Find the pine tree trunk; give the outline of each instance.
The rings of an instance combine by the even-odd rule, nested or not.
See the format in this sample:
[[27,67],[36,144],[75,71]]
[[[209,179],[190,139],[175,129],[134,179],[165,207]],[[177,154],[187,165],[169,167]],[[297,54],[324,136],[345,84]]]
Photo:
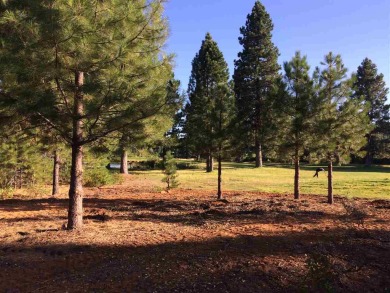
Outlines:
[[74,99],[73,120],[72,149],[72,159],[71,174],[69,194],[68,226],[68,229],[81,229],[83,225],[83,189],[82,185],[83,167],[82,161],[83,155],[82,138],[83,140],[83,127],[82,116],[84,112],[83,97],[81,86],[82,88],[84,80],[83,72],[75,72],[75,82],[76,90]]
[[365,158],[365,166],[371,166],[372,162],[372,158],[370,153],[369,155],[368,152]]
[[55,196],[59,194],[59,186],[60,168],[60,163],[61,165],[60,157],[58,151],[54,151],[53,169],[53,173],[52,192],[52,196]]
[[213,158],[211,154],[209,154],[207,155],[206,166],[206,171],[208,172],[212,172],[213,170]]
[[294,186],[294,199],[299,199],[300,197],[299,189],[300,189],[299,183],[300,175],[299,157],[299,154],[297,150],[296,149],[295,156],[295,169]]
[[218,156],[218,189],[217,196],[218,200],[222,199],[222,192],[221,187],[222,177],[222,163],[221,165],[222,159],[221,152],[221,148],[220,148]]
[[333,167],[332,160],[330,159],[328,163],[328,202],[329,204],[333,204],[334,201],[333,196],[333,177],[332,179]]
[[258,139],[256,139],[255,144],[255,152],[256,160],[255,167],[258,168],[263,166],[262,157],[262,152],[261,145]]
[[14,177],[13,175],[14,179],[14,182],[13,183],[14,189],[17,189],[17,169],[14,169]]
[[127,152],[126,150],[122,150],[121,158],[120,173],[123,174],[128,174],[128,161]]
[[19,171],[19,189],[22,189],[23,180],[22,173],[22,168],[20,168]]
[[167,152],[167,148],[166,147],[162,147],[162,155],[163,161],[165,164],[165,159]]
[[371,152],[372,146],[372,135],[370,134],[368,134],[367,151],[367,153],[365,157],[365,166],[371,166],[372,162],[372,150]]

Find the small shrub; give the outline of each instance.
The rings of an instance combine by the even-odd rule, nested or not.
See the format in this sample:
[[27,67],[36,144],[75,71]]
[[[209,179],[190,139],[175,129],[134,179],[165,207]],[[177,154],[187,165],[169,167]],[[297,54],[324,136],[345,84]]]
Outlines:
[[337,278],[333,263],[329,255],[325,253],[315,252],[310,254],[306,262],[306,266],[308,270],[305,280],[305,287],[311,291],[332,292],[334,291],[334,285]]
[[153,192],[160,193],[165,190],[163,188],[159,186],[155,186],[154,188],[153,186]]
[[14,189],[10,187],[5,187],[7,188],[0,188],[0,200],[11,198],[13,197]]
[[161,161],[156,159],[151,159],[153,160],[139,161],[129,161],[129,169],[134,170],[146,170],[163,169],[162,163]]
[[352,225],[356,224],[358,227],[360,226],[364,227],[364,222],[365,220],[369,215],[367,211],[363,206],[359,205],[353,200],[346,199],[342,201],[342,204],[346,212],[344,218],[346,222],[352,224]]
[[185,162],[177,162],[176,165],[177,169],[181,170],[194,169],[199,169],[202,168],[198,165],[200,164]]
[[52,189],[45,186],[39,185],[32,185],[28,190],[28,195],[31,197],[40,197],[49,193],[49,189]]
[[163,172],[165,175],[163,179],[162,178],[162,182],[165,182],[167,185],[167,190],[178,187],[179,185],[178,181],[177,180],[177,176],[176,172],[177,172],[176,168],[176,164],[175,160],[170,152],[167,152],[167,153],[164,158],[164,167]]
[[108,185],[118,183],[120,180],[118,174],[114,174],[104,168],[93,168],[95,169],[90,169],[85,171],[84,176],[84,186],[89,187],[100,187],[104,185]]

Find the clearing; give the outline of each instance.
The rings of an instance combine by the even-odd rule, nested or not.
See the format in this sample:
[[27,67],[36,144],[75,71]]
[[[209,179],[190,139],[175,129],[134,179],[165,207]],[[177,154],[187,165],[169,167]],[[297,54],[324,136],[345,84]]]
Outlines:
[[[252,191],[272,193],[293,193],[294,175],[294,167],[289,165],[271,164],[261,168],[254,168],[254,163],[244,163],[222,162],[222,190],[245,191]],[[361,165],[334,166],[333,179],[334,193],[341,196],[384,199],[390,199],[390,165],[365,167]],[[179,163],[186,164],[198,169],[178,170],[178,179],[181,185],[188,189],[217,190],[217,172],[207,173],[204,171],[205,163],[197,163],[191,160],[178,160]],[[327,172],[320,172],[319,178],[313,178],[316,168],[323,167],[327,170],[327,166],[307,165],[301,165],[300,178],[301,193],[306,194],[310,194],[327,195]],[[139,175],[142,175],[149,180],[153,181],[153,185],[163,187],[164,185],[160,182],[163,176],[160,170],[151,171],[135,172]]]

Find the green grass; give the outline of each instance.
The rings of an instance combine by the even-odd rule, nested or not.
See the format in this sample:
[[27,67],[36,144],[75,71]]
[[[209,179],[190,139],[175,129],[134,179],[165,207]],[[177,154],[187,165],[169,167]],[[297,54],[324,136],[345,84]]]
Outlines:
[[[222,177],[223,181],[223,190],[236,191],[258,191],[274,193],[293,193],[294,169],[290,166],[273,165],[260,168],[253,168],[253,164],[245,163],[238,163],[223,163]],[[342,166],[340,167],[334,167],[334,194],[343,196],[354,197],[379,198],[390,199],[390,166],[378,166],[369,168],[361,166]],[[206,173],[204,169],[197,169],[193,170],[178,170],[180,188],[191,189],[216,190],[217,186],[217,171],[210,173]],[[313,178],[314,170],[319,166],[302,166],[300,174],[300,186],[301,194],[310,194],[327,195],[327,172],[320,172],[319,178]],[[162,171],[135,172],[143,175],[149,179],[158,182],[162,179]]]

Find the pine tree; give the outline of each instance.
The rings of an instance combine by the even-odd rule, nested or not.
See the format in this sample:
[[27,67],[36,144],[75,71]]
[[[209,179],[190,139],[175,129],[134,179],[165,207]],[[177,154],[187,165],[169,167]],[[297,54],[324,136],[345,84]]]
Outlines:
[[138,147],[145,148],[150,145],[154,147],[159,146],[163,148],[170,147],[171,144],[174,144],[166,134],[171,129],[174,122],[175,115],[182,106],[183,104],[183,96],[178,93],[180,85],[180,81],[174,79],[173,73],[172,78],[168,81],[166,91],[166,100],[167,102],[162,111],[152,117],[143,120],[134,125],[130,128],[125,128],[120,131],[119,148],[121,155],[120,173],[124,174],[128,174],[127,157],[127,152],[130,147]]
[[355,99],[351,99],[352,84],[351,80],[346,78],[347,69],[345,68],[340,55],[335,55],[331,52],[325,56],[325,60],[321,64],[325,67],[321,72],[318,68],[315,73],[318,77],[319,94],[321,99],[321,112],[317,117],[317,131],[319,139],[317,143],[319,148],[317,154],[320,154],[328,163],[328,203],[333,204],[333,163],[337,156],[341,156],[345,154],[350,154],[358,151],[364,144],[364,137],[361,135],[369,132],[370,126],[367,117],[366,107],[363,105],[361,100]]
[[244,134],[241,140],[250,141],[254,143],[256,158],[256,167],[262,167],[262,147],[267,140],[272,134],[272,128],[268,127],[270,122],[272,122],[271,108],[269,105],[270,94],[277,78],[280,67],[277,62],[278,54],[278,50],[271,40],[272,36],[273,24],[269,15],[260,1],[256,1],[251,13],[247,17],[246,25],[240,28],[241,37],[239,37],[239,42],[243,47],[242,51],[238,54],[238,58],[235,63],[234,79],[238,121],[240,121],[241,127],[240,133]]
[[366,57],[358,68],[357,72],[356,79],[353,85],[355,91],[352,97],[359,98],[364,98],[365,103],[369,104],[368,116],[370,121],[375,127],[371,132],[366,135],[367,141],[365,148],[367,153],[365,157],[365,165],[371,165],[374,157],[390,157],[390,141],[386,137],[385,133],[389,126],[385,127],[390,123],[390,117],[389,113],[390,105],[386,105],[386,101],[389,90],[385,84],[383,74],[378,74],[376,65],[369,59]]
[[20,120],[13,125],[8,125],[6,129],[3,130],[0,136],[0,170],[2,175],[0,182],[0,189],[20,189],[24,187],[29,187],[41,183],[46,183],[49,179],[47,169],[50,168],[50,161],[45,154],[40,140],[37,134],[37,130],[31,128],[27,120]]
[[121,137],[120,137],[118,145],[118,150],[120,154],[121,159],[120,160],[120,174],[128,174],[128,148],[135,145],[140,141],[146,138],[144,123],[147,121],[143,121],[143,124],[141,121],[135,124],[130,128],[126,128],[119,132]]
[[40,141],[41,151],[47,153],[53,160],[52,185],[52,197],[59,195],[60,189],[60,173],[61,165],[63,162],[62,156],[64,155],[66,147],[64,144],[63,140],[59,134],[56,131],[50,127],[46,125],[41,125],[37,133],[37,137]]
[[300,196],[299,185],[299,164],[300,158],[312,143],[313,137],[314,116],[318,113],[319,103],[317,96],[314,91],[313,81],[309,75],[310,66],[307,62],[306,56],[301,56],[300,52],[297,52],[291,61],[284,63],[285,74],[283,79],[286,85],[286,92],[283,99],[280,102],[282,112],[283,122],[282,126],[283,132],[282,144],[281,149],[283,153],[290,153],[293,159],[295,165],[294,188],[294,198],[298,200]]
[[83,192],[82,183],[83,165],[82,161],[83,146],[124,128],[129,127],[159,112],[166,104],[166,84],[170,77],[171,69],[171,57],[165,55],[162,51],[167,35],[167,25],[163,15],[164,1],[157,0],[79,1],[62,0],[58,1],[23,1],[11,0],[0,3],[0,36],[1,40],[0,61],[0,78],[2,82],[1,98],[27,116],[35,116],[58,132],[72,149],[72,161],[69,197],[68,230],[82,228],[82,206]]
[[225,153],[230,149],[235,109],[233,90],[232,84],[219,84],[215,93],[215,102],[213,111],[214,115],[214,125],[216,125],[216,129],[214,137],[217,145],[218,175],[218,183],[217,198],[222,200],[222,158]]
[[177,180],[177,176],[176,162],[170,151],[168,151],[164,157],[164,161],[163,172],[165,175],[163,179],[162,178],[162,182],[165,182],[167,185],[167,190],[174,189],[172,188],[176,188],[180,185],[179,184]]
[[207,172],[211,172],[213,164],[213,153],[217,147],[215,139],[215,134],[217,126],[213,120],[213,113],[216,101],[216,92],[219,86],[228,83],[229,76],[227,64],[222,53],[219,49],[217,43],[212,39],[211,35],[207,33],[199,51],[196,55],[192,62],[192,69],[188,89],[189,104],[186,109],[187,121],[186,119],[185,131],[187,135],[187,140],[197,154],[206,155],[207,159]]

